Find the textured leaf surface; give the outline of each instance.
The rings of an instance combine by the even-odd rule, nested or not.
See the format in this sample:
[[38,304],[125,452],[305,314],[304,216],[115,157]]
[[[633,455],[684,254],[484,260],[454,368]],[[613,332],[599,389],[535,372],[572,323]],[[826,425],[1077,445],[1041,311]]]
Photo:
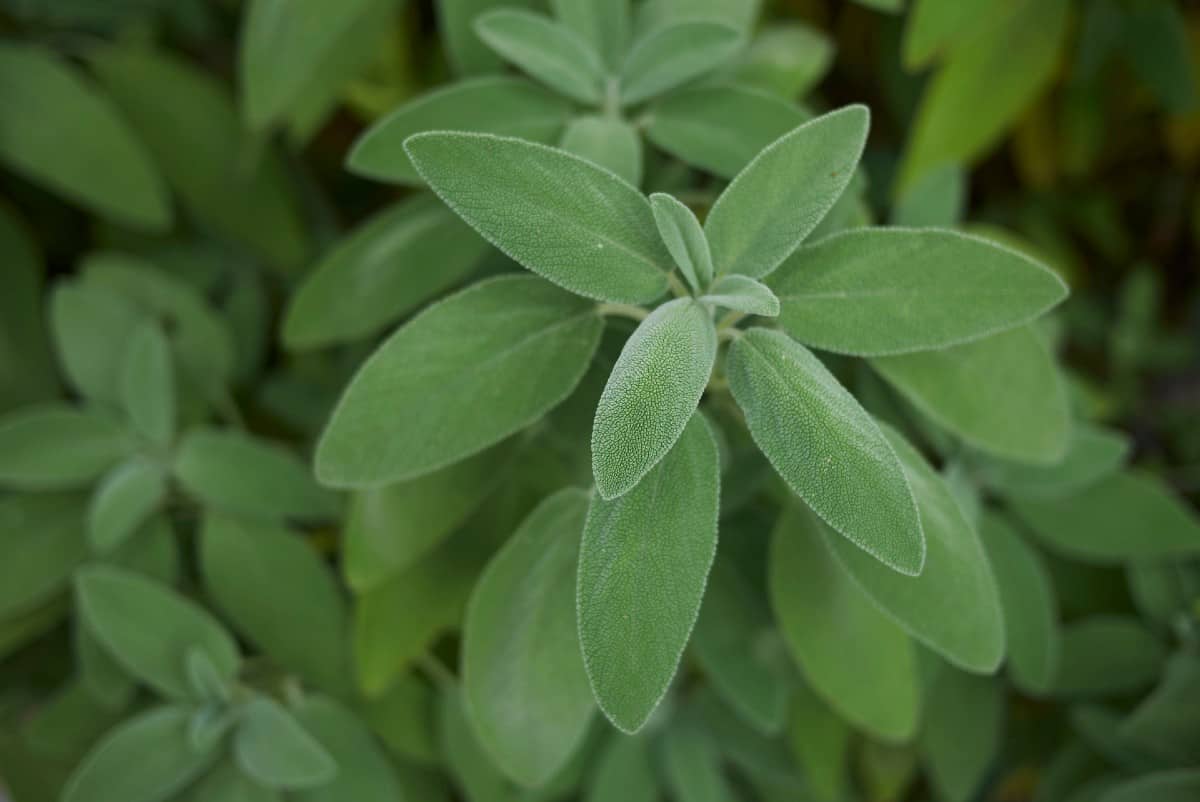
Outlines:
[[165,500],[167,489],[166,478],[162,467],[146,461],[135,459],[123,463],[108,474],[94,492],[88,511],[88,540],[98,552],[107,552],[118,546],[133,534]]
[[1066,455],[1071,426],[1066,390],[1059,369],[1045,344],[1031,326],[1026,326],[957,347],[871,359],[872,366],[921,412],[974,447],[1000,457],[1029,463],[1053,464]]
[[86,484],[132,450],[133,444],[127,433],[110,418],[101,413],[57,403],[22,408],[0,418],[0,483],[15,488],[34,490],[75,487]]
[[910,574],[918,574],[925,560],[925,542],[915,500],[898,458],[875,422],[812,354],[780,332],[751,328],[730,347],[726,368],[733,394],[744,413],[753,439],[794,492],[839,533],[891,568]]
[[1001,603],[988,559],[977,535],[943,480],[904,438],[886,425],[883,431],[898,457],[918,505],[927,546],[927,558],[920,576],[907,576],[891,570],[841,538],[825,538],[837,558],[869,595],[915,637],[964,670],[987,674],[995,670],[1005,654],[1005,635]]
[[633,732],[641,727],[662,698],[674,674],[698,614],[707,576],[717,547],[718,463],[716,442],[703,417],[696,412],[668,455],[630,492],[610,502],[595,494],[589,507],[581,545],[577,591],[577,610],[580,639],[589,680],[601,709],[622,731]]
[[683,298],[661,305],[642,321],[626,343],[612,371],[598,404],[591,438],[593,474],[601,497],[611,499],[628,492],[666,455],[691,419],[711,373],[717,347],[716,334],[709,311],[695,300]]
[[719,278],[700,300],[743,313],[772,317],[780,314],[780,301],[767,286],[746,276],[738,275],[729,275]]
[[329,782],[338,773],[338,767],[331,756],[305,729],[290,712],[268,697],[260,696],[248,703],[242,712],[233,744],[233,749],[239,766],[250,776],[267,787],[282,789],[300,789]]
[[998,757],[1004,714],[1004,687],[993,677],[979,677],[945,666],[941,666],[928,692],[919,741],[919,749],[933,785],[939,792],[939,797],[956,802],[971,800]]
[[850,182],[865,143],[869,124],[869,113],[865,106],[849,106],[807,122],[771,143],[742,170],[717,200],[704,224],[718,274],[738,273],[757,278],[769,274],[787,258],[822,219]]
[[696,20],[658,27],[651,30],[633,44],[622,65],[620,80],[620,96],[622,104],[631,105],[643,102],[715,69],[727,61],[742,45],[742,36],[738,30],[719,23]]
[[599,55],[587,42],[565,25],[539,14],[518,10],[500,9],[478,17],[474,24],[479,37],[502,57],[549,87],[581,103],[594,104],[602,100],[604,68]]
[[634,186],[641,185],[643,162],[641,138],[637,130],[627,122],[615,118],[590,115],[577,117],[568,124],[560,143],[562,149],[593,162],[610,170]]
[[464,693],[468,714],[484,747],[504,772],[524,786],[539,787],[551,779],[575,751],[592,717],[594,702],[581,655],[573,601],[580,540],[588,504],[587,492],[569,488],[544,500],[527,518],[485,569],[472,594],[465,619],[462,664]]
[[1071,696],[1096,696],[1129,694],[1150,687],[1159,676],[1166,654],[1161,642],[1134,617],[1099,615],[1075,621],[1063,628],[1061,658],[1053,689],[1055,694]]
[[[505,276],[481,282],[422,312],[393,335],[364,364],[345,391],[319,443],[316,458],[317,476],[324,483],[339,486],[373,485],[420,476],[475,453],[530,424],[563,400],[580,380],[596,348],[603,325],[593,306],[533,276]],[[480,398],[489,398],[489,405],[481,407]]]
[[814,691],[850,722],[884,739],[903,740],[915,733],[921,701],[915,644],[899,625],[886,615],[841,567],[821,542],[826,526],[809,511],[793,504],[785,511],[772,537],[768,566],[768,583],[772,607],[788,648]]
[[699,293],[711,282],[714,274],[710,250],[703,229],[692,211],[685,205],[673,197],[662,192],[649,196],[659,234],[680,271],[687,280],[694,292]]
[[876,356],[939,348],[976,340],[1033,320],[1066,297],[1066,287],[1056,274],[1023,255],[978,238],[946,230],[887,228],[866,228],[834,235],[794,253],[771,278],[770,284],[782,301],[781,325],[795,338],[812,347],[861,356]]
[[984,462],[979,473],[983,481],[1009,498],[1041,500],[1069,496],[1117,472],[1127,458],[1131,448],[1130,438],[1119,431],[1077,420],[1072,427],[1066,454],[1062,460],[1052,465],[1041,466],[990,459]]

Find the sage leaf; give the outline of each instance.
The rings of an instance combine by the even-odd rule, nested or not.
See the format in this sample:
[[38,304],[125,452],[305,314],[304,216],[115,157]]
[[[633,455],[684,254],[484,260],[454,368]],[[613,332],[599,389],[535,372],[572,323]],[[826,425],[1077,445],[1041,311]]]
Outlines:
[[806,686],[801,685],[791,701],[791,725],[787,734],[788,744],[816,799],[822,802],[835,802],[846,797],[850,779],[848,760],[853,732],[848,722],[829,707]]
[[88,511],[88,537],[91,544],[98,552],[108,552],[127,540],[164,502],[167,494],[167,483],[162,467],[138,458],[121,464],[108,474],[94,492]]
[[1018,532],[994,513],[982,517],[978,531],[993,571],[1002,607],[1006,637],[1008,674],[1015,685],[1029,692],[1040,694],[1049,690],[1056,675],[1061,647],[1060,639],[1058,603],[1049,571],[1039,553],[1024,542]]
[[1070,496],[1116,473],[1127,458],[1131,449],[1130,439],[1121,432],[1101,426],[1078,421],[1072,427],[1066,453],[1062,460],[1051,465],[1041,466],[986,458],[980,467],[979,476],[989,486],[1009,498],[1043,500]]
[[207,611],[162,585],[126,570],[96,565],[76,572],[75,586],[78,609],[84,623],[115,660],[129,672],[164,695],[176,699],[194,698],[186,669],[187,649],[195,647],[203,650],[226,682],[233,678],[239,666],[239,655],[233,639]]
[[1175,770],[1151,772],[1132,779],[1120,781],[1107,788],[1099,798],[1099,802],[1135,802],[1152,799],[1156,802],[1187,802],[1200,794],[1200,770],[1192,769],[1173,769]]
[[119,404],[121,399],[120,379],[127,345],[144,317],[140,310],[127,298],[107,287],[76,279],[57,282],[50,297],[50,320],[56,352],[68,382],[82,395],[91,400]]
[[215,508],[261,519],[319,519],[332,517],[337,512],[337,501],[332,494],[314,483],[306,467],[293,455],[281,446],[253,438],[237,431],[197,428],[185,435],[176,454],[173,469],[175,475],[184,488]]
[[908,576],[889,569],[842,538],[826,537],[826,542],[847,571],[881,607],[916,638],[962,669],[977,673],[992,673],[999,665],[1005,653],[1005,631],[1000,599],[989,561],[977,535],[943,480],[902,436],[884,424],[883,431],[900,462],[919,509],[927,546],[924,570],[917,576]]
[[712,280],[714,271],[708,244],[702,227],[692,211],[685,205],[673,197],[664,193],[654,193],[649,198],[659,233],[676,266],[684,276],[695,293],[700,294]]
[[264,786],[285,790],[300,789],[329,782],[338,773],[338,766],[328,753],[304,728],[290,712],[269,697],[259,696],[248,703],[242,711],[233,743],[233,749],[238,765],[251,777]]
[[293,714],[333,759],[338,768],[336,776],[324,784],[292,792],[288,797],[295,802],[392,802],[405,797],[390,763],[359,718],[333,700],[319,696],[311,696],[300,701]]
[[501,61],[476,35],[474,24],[475,19],[492,9],[511,7],[527,7],[535,5],[531,0],[436,0],[435,5],[440,36],[448,60],[454,71],[461,75],[473,75],[494,72],[503,65]]
[[232,759],[226,758],[194,785],[186,797],[186,802],[282,802],[278,791],[263,786],[246,776]]
[[1123,8],[1122,41],[1124,52],[1131,66],[1142,82],[1155,92],[1165,107],[1175,114],[1188,114],[1196,111],[1197,95],[1197,80],[1193,70],[1187,19],[1181,9],[1173,5],[1158,3],[1139,3]]
[[709,732],[705,731],[700,724],[684,719],[674,721],[662,738],[662,762],[664,777],[672,798],[681,802],[734,802],[737,798],[722,769],[721,756]]
[[798,340],[815,348],[862,356],[879,356],[940,348],[980,339],[1033,320],[1066,297],[1066,287],[1056,274],[1023,255],[982,239],[942,229],[867,228],[847,231],[798,250],[776,272],[769,283],[782,300],[781,326]]
[[660,798],[658,784],[646,739],[639,737],[625,737],[618,735],[611,738],[608,745],[599,756],[585,796],[586,802],[654,802]]
[[0,115],[9,123],[0,127],[0,163],[111,221],[152,231],[165,230],[171,221],[171,208],[166,187],[145,147],[110,102],[72,67],[41,47],[7,43],[0,47]]
[[333,692],[347,689],[348,618],[340,591],[328,567],[314,549],[295,534],[274,526],[211,514],[206,517],[201,534],[201,564],[206,588],[232,625],[280,665],[318,687]]
[[916,646],[903,629],[883,612],[834,559],[821,542],[827,527],[813,513],[794,504],[786,508],[772,535],[768,563],[768,585],[772,609],[789,650],[815,693],[851,722],[877,736],[898,742],[915,734],[921,705]]
[[1200,728],[1190,710],[1200,692],[1200,661],[1193,655],[1181,651],[1169,659],[1163,676],[1157,685],[1120,724],[1119,735],[1124,740],[1135,744],[1146,752],[1170,761],[1174,765],[1186,765],[1200,744]]
[[514,787],[495,765],[479,743],[469,723],[458,685],[448,684],[441,692],[436,726],[440,749],[456,789],[462,798],[471,802],[517,802],[519,796]]
[[730,386],[755,442],[788,486],[836,531],[890,568],[913,576],[921,571],[926,557],[926,547],[916,503],[898,457],[872,418],[809,351],[779,332],[753,327],[731,344],[726,364]]
[[713,86],[700,86],[671,93],[653,105],[645,132],[648,139],[660,148],[685,162],[724,178],[733,178],[763,149],[807,120],[809,116],[792,104],[772,95],[743,86],[721,84]]
[[0,417],[0,483],[16,489],[37,490],[70,488],[85,485],[133,450],[132,437],[104,413],[54,402],[23,408]]
[[486,242],[434,198],[416,196],[376,215],[347,236],[316,265],[289,301],[282,330],[283,343],[291,349],[309,349],[365,338],[462,281],[474,271],[489,248]]
[[157,325],[146,323],[132,334],[126,348],[120,375],[120,393],[123,407],[135,429],[144,437],[157,446],[165,447],[169,445],[175,430],[176,402],[172,354],[169,341]]
[[0,413],[58,396],[59,382],[44,315],[44,289],[46,269],[31,232],[10,206],[0,202],[0,251],[6,264],[5,291],[0,297],[0,370]]
[[520,78],[505,76],[487,76],[459,82],[423,95],[401,106],[375,123],[356,141],[347,158],[347,169],[359,175],[377,180],[409,184],[421,184],[422,180],[404,148],[404,141],[413,134],[428,131],[470,131],[511,136],[548,144],[559,134],[571,113],[570,103],[537,85]]
[[581,103],[596,104],[602,99],[603,67],[598,53],[584,40],[563,24],[536,13],[519,10],[499,9],[478,17],[474,24],[477,35],[499,55],[542,83]]
[[767,286],[746,276],[738,275],[727,275],[720,278],[710,287],[705,295],[701,297],[701,301],[747,314],[772,317],[780,315],[780,301]]
[[956,165],[947,165],[931,170],[900,194],[892,208],[891,225],[913,228],[946,227],[955,226],[961,222],[966,207],[967,181],[964,169]]
[[716,22],[693,20],[655,27],[635,41],[627,54],[621,67],[619,93],[622,104],[632,106],[664,93],[717,68],[729,60],[743,44],[742,34],[739,30]]
[[156,802],[173,797],[219,758],[216,743],[204,750],[195,750],[187,739],[187,729],[192,710],[183,706],[163,706],[147,711],[127,720],[111,731],[92,749],[68,779],[62,795],[63,802]]
[[1059,462],[1066,454],[1071,425],[1066,389],[1059,369],[1044,342],[1030,326],[1024,326],[974,342],[948,348],[872,359],[871,366],[922,413],[973,447],[1005,459],[1044,465]]
[[933,785],[939,792],[939,797],[956,802],[965,802],[973,798],[998,756],[1004,716],[1004,690],[995,678],[972,675],[944,665],[939,668],[926,696],[924,715],[919,738],[919,749]]
[[634,732],[642,726],[666,692],[696,620],[716,546],[719,487],[717,445],[705,419],[695,412],[671,450],[632,491],[610,502],[595,494],[588,509],[580,552],[577,591],[577,611],[581,646],[588,677],[600,708],[621,731]]
[[463,690],[468,714],[484,748],[507,775],[527,788],[543,786],[562,768],[578,746],[593,715],[594,703],[581,655],[573,601],[580,540],[588,505],[587,492],[568,488],[549,497],[535,508],[484,570],[471,596],[464,625],[462,664]]
[[619,59],[625,53],[631,25],[630,3],[625,0],[610,1],[603,0],[550,0],[556,18],[590,44],[593,49],[602,56],[604,63],[611,68],[619,66]]
[[864,146],[869,125],[869,111],[858,104],[834,111],[805,123],[768,145],[737,175],[714,204],[706,219],[705,228],[718,275],[737,273],[759,279],[775,270],[819,223],[850,182]]
[[1046,500],[1024,499],[1013,502],[1015,510],[1041,540],[1055,550],[1079,560],[1105,563],[1200,553],[1200,519],[1173,494],[1160,480],[1148,474],[1135,471],[1122,471],[1067,497]]
[[19,614],[35,610],[67,586],[73,569],[88,556],[88,547],[84,526],[86,507],[86,499],[75,494],[53,493],[7,494],[0,498],[0,550],[5,558],[0,561],[0,621],[11,621]]
[[453,133],[428,133],[411,136],[404,145],[421,175],[450,207],[497,248],[524,266],[567,289],[590,298],[621,303],[646,303],[660,296],[667,287],[666,271],[671,261],[658,236],[648,201],[633,187],[610,172],[576,156],[530,142],[481,134]]
[[614,118],[591,115],[575,118],[568,124],[560,142],[560,148],[610,170],[632,185],[637,186],[641,183],[643,164],[642,147],[640,135],[628,122]]
[[639,324],[627,341],[612,371],[597,406],[591,440],[593,472],[600,497],[611,500],[631,490],[668,453],[693,415],[709,379],[717,350],[716,332],[708,309],[694,300],[684,298],[661,305]]
[[970,24],[979,22],[990,1],[964,2],[957,0],[916,0],[905,28],[902,46],[902,55],[904,66],[911,71],[923,67],[950,43],[956,35],[968,34]]
[[1054,694],[1066,696],[1115,696],[1137,692],[1150,686],[1159,677],[1166,654],[1161,642],[1135,618],[1115,615],[1095,615],[1075,621],[1063,628],[1061,658],[1053,689]]
[[[517,275],[485,280],[427,309],[396,332],[364,364],[345,390],[317,447],[316,470],[319,481],[334,486],[371,485],[414,478],[469,456],[530,425],[567,397],[583,375],[598,344],[603,325],[592,305],[534,277]],[[486,412],[477,405],[482,393],[493,399]],[[391,410],[385,417],[378,414],[381,403]],[[496,387],[514,388],[512,392],[494,393]]]
[[806,96],[825,76],[832,65],[836,47],[830,36],[816,26],[790,20],[765,24],[760,28],[739,60],[733,75],[739,85],[769,92],[787,100]]

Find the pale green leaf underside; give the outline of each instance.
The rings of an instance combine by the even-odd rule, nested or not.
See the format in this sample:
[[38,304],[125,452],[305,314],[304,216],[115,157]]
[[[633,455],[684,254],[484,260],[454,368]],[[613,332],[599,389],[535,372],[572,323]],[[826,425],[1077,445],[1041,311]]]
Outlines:
[[175,430],[176,414],[176,402],[174,360],[167,337],[158,325],[145,323],[133,333],[126,347],[120,375],[120,395],[123,407],[135,429],[157,446],[164,447],[169,445]]
[[540,14],[519,10],[500,9],[476,18],[475,29],[480,38],[499,55],[549,87],[581,103],[594,104],[602,99],[604,69],[598,54],[588,43],[567,27]]
[[88,534],[91,545],[100,553],[110,551],[129,538],[135,531],[164,501],[167,490],[166,478],[162,467],[147,461],[134,459],[120,465],[107,475],[94,492],[88,512]]
[[747,314],[774,317],[780,314],[780,301],[766,285],[746,276],[733,274],[721,277],[709,287],[707,293],[699,300]]
[[639,186],[642,178],[643,160],[640,134],[629,122],[615,118],[589,115],[575,118],[569,122],[559,144],[562,149],[595,163],[615,173],[633,186]]
[[659,234],[677,266],[695,293],[701,293],[712,280],[714,270],[708,244],[702,227],[692,211],[685,205],[673,197],[664,193],[655,193],[649,196]]

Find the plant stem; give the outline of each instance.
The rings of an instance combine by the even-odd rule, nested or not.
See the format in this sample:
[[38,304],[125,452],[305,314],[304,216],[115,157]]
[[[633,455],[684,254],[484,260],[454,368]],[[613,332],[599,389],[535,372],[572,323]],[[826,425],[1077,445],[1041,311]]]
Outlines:
[[649,313],[646,309],[635,305],[616,303],[602,303],[597,306],[597,313],[603,316],[615,316],[624,317],[639,321],[645,319]]

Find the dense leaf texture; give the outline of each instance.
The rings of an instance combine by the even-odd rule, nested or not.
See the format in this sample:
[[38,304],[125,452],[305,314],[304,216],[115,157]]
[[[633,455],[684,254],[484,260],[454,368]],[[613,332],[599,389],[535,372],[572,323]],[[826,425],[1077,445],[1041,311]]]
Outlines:
[[694,292],[702,292],[711,281],[714,273],[710,251],[703,229],[692,211],[685,205],[673,197],[663,193],[656,193],[650,196],[650,200],[658,230],[677,267],[687,280]]
[[526,267],[572,291],[599,300],[636,303],[650,302],[664,292],[670,259],[658,235],[649,203],[635,188],[604,169],[569,153],[520,140],[479,134],[431,133],[411,137],[404,146],[423,177],[452,209],[497,247]]
[[708,423],[696,412],[670,452],[633,490],[610,502],[595,494],[588,511],[579,560],[577,607],[580,638],[589,680],[601,709],[623,732],[639,730],[666,692],[696,619],[716,547],[718,492],[717,447]]
[[636,187],[641,181],[643,165],[642,145],[639,133],[630,123],[614,118],[591,115],[574,118],[568,125],[560,143],[562,149],[593,162],[612,171]]
[[463,683],[468,712],[482,745],[506,774],[525,786],[536,787],[545,784],[561,768],[579,744],[593,713],[594,703],[581,655],[573,601],[580,540],[589,499],[584,490],[566,489],[545,500],[526,519],[481,575],[468,605],[463,642]]
[[907,740],[916,730],[920,705],[920,687],[915,644],[902,628],[882,611],[837,562],[822,543],[824,524],[809,511],[794,505],[784,513],[772,538],[769,560],[769,588],[773,611],[792,654],[815,692],[850,721],[876,735],[891,740]]
[[603,91],[603,67],[599,55],[588,43],[567,27],[542,15],[518,10],[498,10],[479,17],[474,24],[480,38],[500,55],[546,85],[581,103],[594,104],[600,101]]
[[131,439],[112,419],[103,413],[55,403],[24,408],[0,418],[0,484],[30,490],[74,487],[86,484],[131,450],[133,446]]
[[852,542],[892,568],[910,574],[919,573],[925,559],[925,542],[913,495],[899,460],[878,426],[813,354],[780,332],[751,328],[730,347],[726,370],[734,396],[744,413],[753,439],[787,483],[819,516]]
[[602,324],[592,305],[533,276],[505,276],[481,282],[424,311],[389,338],[364,364],[345,391],[317,448],[316,471],[321,482],[339,486],[379,484],[420,476],[479,451],[530,424],[564,399],[580,380],[599,341]]
[[633,488],[671,448],[694,413],[708,381],[716,354],[717,338],[709,311],[697,301],[684,297],[655,308],[628,339],[612,371],[597,407],[591,442],[593,471],[598,491],[605,500],[617,497]]
[[267,697],[258,697],[247,704],[241,714],[233,746],[238,763],[248,775],[267,787],[283,789],[298,789],[326,783],[336,775],[338,768],[332,757],[324,749],[300,724],[295,717],[278,703]]
[[741,35],[738,30],[719,23],[696,20],[655,28],[634,43],[622,66],[620,82],[620,98],[624,105],[637,104],[678,86],[719,66],[733,55],[741,44]]
[[1021,254],[979,238],[943,230],[868,228],[838,234],[796,252],[772,277],[770,284],[782,300],[781,324],[793,337],[813,347],[862,356],[877,356],[944,347],[978,339],[1032,320],[1066,297],[1066,287],[1054,273]]
[[780,301],[767,286],[746,276],[738,275],[727,275],[718,279],[701,299],[702,301],[744,313],[772,317],[777,316],[780,312]]
[[738,273],[757,278],[771,273],[819,223],[849,183],[864,147],[870,115],[865,106],[848,106],[804,124],[772,143],[755,157],[720,196],[707,217],[705,226],[717,274]]

